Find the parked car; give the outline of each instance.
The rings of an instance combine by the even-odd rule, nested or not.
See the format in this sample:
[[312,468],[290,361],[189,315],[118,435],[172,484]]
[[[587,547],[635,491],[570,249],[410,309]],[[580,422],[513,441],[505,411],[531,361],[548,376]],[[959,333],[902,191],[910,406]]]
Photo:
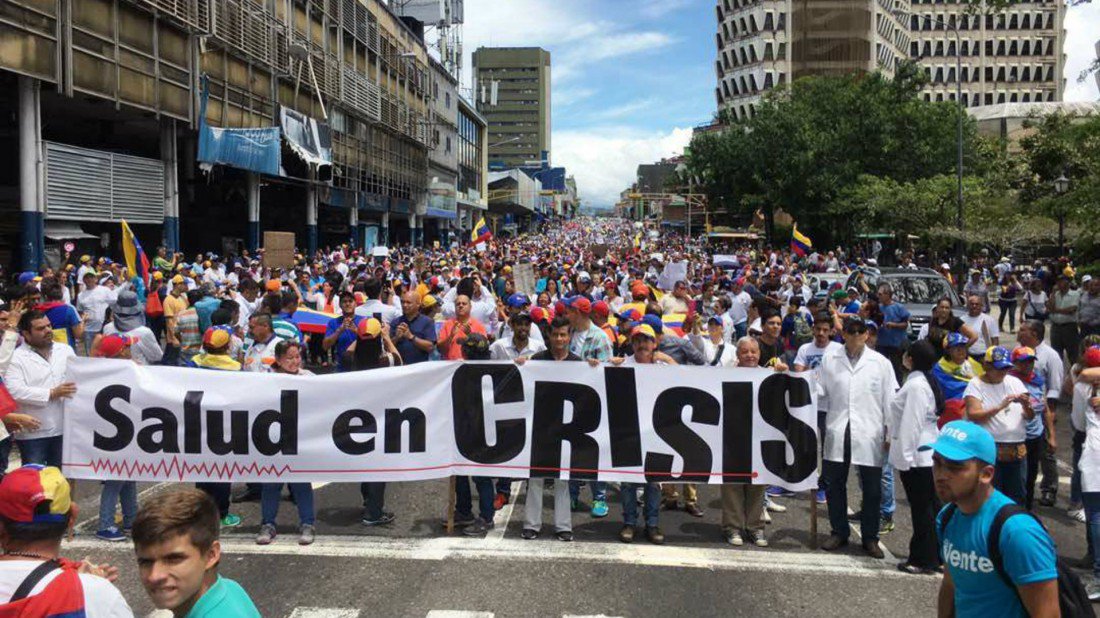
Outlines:
[[811,274],[808,278],[808,283],[816,298],[823,299],[827,297],[831,288],[835,285],[844,284],[847,277],[844,273],[830,273],[819,273]]
[[874,291],[882,283],[888,283],[892,288],[894,301],[903,304],[911,315],[909,322],[909,339],[915,341],[922,326],[930,322],[932,310],[939,300],[945,297],[951,298],[956,316],[962,317],[964,311],[958,295],[946,278],[931,269],[875,268],[866,267],[855,271],[848,276],[845,288],[855,287],[862,291]]

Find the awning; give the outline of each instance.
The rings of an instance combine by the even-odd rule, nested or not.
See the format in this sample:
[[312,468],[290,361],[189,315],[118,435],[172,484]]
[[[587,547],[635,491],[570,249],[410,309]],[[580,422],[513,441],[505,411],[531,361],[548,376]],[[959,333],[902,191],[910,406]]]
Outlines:
[[98,236],[84,232],[77,223],[59,222],[47,222],[44,229],[44,237],[54,240],[98,239]]
[[484,211],[488,210],[488,206],[480,202],[467,199],[462,197],[460,193],[457,199],[457,203],[462,206],[472,209],[480,210]]

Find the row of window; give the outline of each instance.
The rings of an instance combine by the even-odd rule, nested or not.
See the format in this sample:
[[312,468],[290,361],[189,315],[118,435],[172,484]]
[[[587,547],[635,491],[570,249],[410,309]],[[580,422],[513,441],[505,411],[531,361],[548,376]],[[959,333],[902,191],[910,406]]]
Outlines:
[[[985,40],[983,46],[981,41],[961,40],[961,56],[979,56],[983,48],[986,56],[1053,56],[1055,52],[1055,38],[1027,39],[1014,39],[1006,40],[1002,38],[995,40]],[[955,40],[938,40],[934,41],[924,40],[910,43],[910,54],[914,57],[930,57],[941,56],[954,57],[958,48]]]
[[787,80],[785,72],[764,71],[762,86],[758,83],[755,72],[731,77],[720,82],[720,89],[715,89],[718,93],[718,99],[719,105],[730,98],[757,94],[778,85],[783,86]]
[[[1056,13],[1048,10],[1047,12],[1014,12],[1010,13],[986,14],[984,21],[986,30],[1026,30],[1037,29],[1054,30]],[[910,15],[910,29],[914,32],[918,31],[957,30],[963,31],[972,30],[980,30],[983,22],[982,15],[952,14],[933,16],[917,14]]]
[[785,31],[787,17],[785,12],[775,13],[771,11],[765,11],[763,21],[763,27],[758,26],[756,14],[750,14],[739,18],[721,22],[722,32],[716,36],[718,48],[736,39],[752,35],[762,30],[767,32],[780,31]]
[[786,42],[765,42],[762,56],[758,56],[756,42],[750,42],[736,49],[721,51],[721,62],[716,62],[718,74],[721,75],[734,68],[761,61],[786,60]]
[[[965,83],[978,82],[984,75],[984,82],[1056,82],[1055,70],[1054,66],[1015,66],[1005,66],[969,67],[965,66],[961,67],[961,81]],[[925,73],[933,84],[944,83],[953,85],[956,81],[956,66],[940,66],[934,67],[924,66]]]
[[[970,93],[963,91],[962,100],[965,106],[973,106],[1009,103],[1055,102],[1055,91],[1039,91],[1009,92],[1001,91],[994,93]],[[922,95],[925,101],[943,102],[948,101],[952,102],[956,100],[956,92],[940,92],[932,93],[926,92]]]

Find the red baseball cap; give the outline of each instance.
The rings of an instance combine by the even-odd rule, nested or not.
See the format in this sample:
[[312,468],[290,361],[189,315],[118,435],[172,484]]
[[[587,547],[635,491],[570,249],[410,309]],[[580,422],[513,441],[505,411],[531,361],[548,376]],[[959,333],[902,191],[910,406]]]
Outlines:
[[1085,350],[1083,357],[1083,363],[1088,367],[1100,367],[1100,345],[1092,345]]
[[[65,479],[58,468],[29,463],[7,474],[0,483],[0,516],[10,521],[18,523],[56,523],[65,522],[72,507],[70,488],[69,482]],[[43,512],[36,512],[40,504],[47,501],[50,507]]]
[[115,358],[123,349],[136,343],[138,338],[134,337],[118,335],[118,333],[102,336],[92,353],[92,357]]
[[567,304],[568,308],[574,309],[583,314],[589,314],[592,310],[592,302],[585,297],[581,296],[574,296]]
[[535,306],[530,311],[531,319],[536,322],[543,322],[548,323],[552,321],[552,317],[549,311],[544,308]]
[[602,317],[608,317],[610,312],[608,304],[603,300],[595,302],[597,303],[592,304],[592,310],[598,315]]

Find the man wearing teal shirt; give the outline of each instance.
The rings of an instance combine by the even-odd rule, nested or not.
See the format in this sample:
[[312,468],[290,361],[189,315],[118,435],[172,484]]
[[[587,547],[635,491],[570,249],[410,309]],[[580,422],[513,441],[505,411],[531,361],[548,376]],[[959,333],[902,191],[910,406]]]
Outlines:
[[133,537],[140,579],[156,608],[170,610],[176,618],[259,618],[260,614],[248,595],[238,583],[217,574],[221,556],[218,509],[209,496],[200,490],[188,488],[159,495],[149,500],[143,505],[134,522]]

